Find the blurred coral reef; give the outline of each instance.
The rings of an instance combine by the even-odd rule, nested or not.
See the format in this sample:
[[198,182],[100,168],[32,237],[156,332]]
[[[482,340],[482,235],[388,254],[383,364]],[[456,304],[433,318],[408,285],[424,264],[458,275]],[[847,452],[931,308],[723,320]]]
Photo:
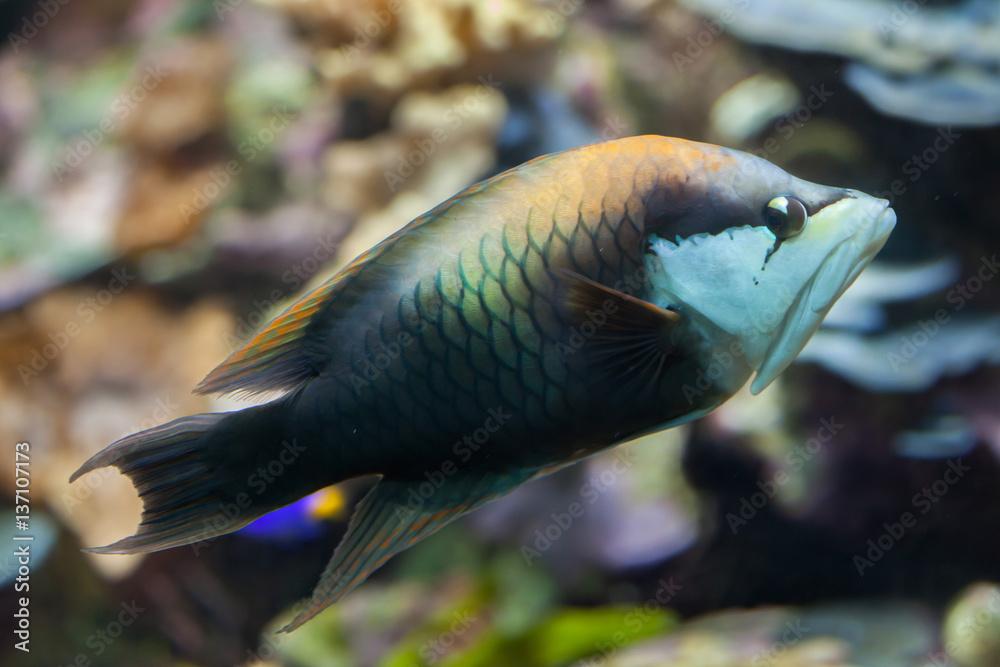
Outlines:
[[[39,537],[32,582],[33,652],[0,654],[5,665],[481,666],[750,666],[996,667],[1000,658],[1000,374],[997,212],[1000,208],[1000,14],[991,1],[743,0],[486,0],[212,0],[104,0],[94,3],[5,2],[0,77],[0,443],[31,442],[33,519]],[[122,435],[189,413],[233,409],[247,401],[191,394],[194,384],[292,297],[463,186],[543,153],[640,132],[684,136],[750,150],[809,180],[842,184],[891,199],[901,222],[878,263],[849,291],[795,367],[759,397],[741,394],[700,423],[646,437],[519,489],[395,560],[356,593],[292,635],[272,634],[319,576],[365,483],[337,486],[233,536],[149,556],[93,557],[78,550],[130,534],[142,509],[129,483],[105,469],[69,486],[67,477],[86,457]],[[4,515],[13,514],[13,454],[0,462]],[[13,563],[0,559],[4,605],[13,600]],[[567,520],[574,501],[585,511]]]

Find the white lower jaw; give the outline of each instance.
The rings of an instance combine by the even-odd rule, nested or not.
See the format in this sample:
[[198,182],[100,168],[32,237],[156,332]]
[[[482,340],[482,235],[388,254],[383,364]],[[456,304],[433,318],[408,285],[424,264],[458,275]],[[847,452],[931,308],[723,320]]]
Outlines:
[[853,269],[858,263],[849,243],[843,241],[824,262],[820,269],[799,293],[778,329],[778,334],[767,349],[751,386],[751,393],[758,394],[769,385],[795,358],[818,328],[829,309],[846,288],[848,277],[851,273],[858,274]]
[[751,385],[751,393],[757,394],[764,390],[798,355],[821,324],[829,310],[883,246],[895,223],[895,214],[888,208],[871,227],[864,238],[850,237],[839,243],[824,261],[819,270],[800,292],[781,325],[778,335],[768,348]]

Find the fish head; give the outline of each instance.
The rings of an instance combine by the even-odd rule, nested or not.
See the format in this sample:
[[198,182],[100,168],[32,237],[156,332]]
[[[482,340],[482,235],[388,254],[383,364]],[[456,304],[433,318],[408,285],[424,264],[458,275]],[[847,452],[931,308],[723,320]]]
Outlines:
[[650,233],[646,266],[653,301],[684,314],[714,344],[726,344],[743,359],[743,367],[755,373],[750,391],[760,393],[796,358],[837,299],[883,247],[897,220],[889,202],[854,190],[824,186],[798,179],[758,156],[726,150],[728,167],[716,170],[683,205],[677,207]]

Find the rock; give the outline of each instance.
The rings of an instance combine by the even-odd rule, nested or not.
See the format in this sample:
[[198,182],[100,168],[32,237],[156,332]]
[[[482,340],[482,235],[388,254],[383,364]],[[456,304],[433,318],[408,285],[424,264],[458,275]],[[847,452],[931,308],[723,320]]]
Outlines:
[[942,631],[944,644],[947,652],[961,667],[994,667],[1000,663],[1000,584],[983,582],[973,585],[961,593],[953,604],[946,617]]

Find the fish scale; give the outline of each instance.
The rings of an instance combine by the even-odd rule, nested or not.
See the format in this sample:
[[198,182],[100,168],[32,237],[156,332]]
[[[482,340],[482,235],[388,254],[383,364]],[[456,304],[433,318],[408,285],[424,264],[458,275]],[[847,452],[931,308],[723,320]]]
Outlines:
[[[564,182],[552,177],[531,185],[530,195],[501,211],[492,230],[477,238],[455,234],[458,243],[470,244],[456,249],[446,230],[462,224],[477,198],[489,197],[494,190],[518,190],[509,180],[526,181],[523,169],[551,167],[559,158],[548,158],[522,167],[522,173],[507,172],[467,191],[411,224],[412,232],[439,241],[442,258],[433,275],[433,291],[420,281],[415,302],[419,320],[416,345],[407,348],[373,384],[390,381],[397,366],[403,371],[428,363],[436,369],[429,377],[399,387],[401,393],[420,394],[430,387],[435,403],[414,403],[430,414],[419,423],[436,425],[434,430],[420,429],[412,437],[425,445],[409,449],[395,461],[403,470],[452,454],[440,444],[452,442],[478,427],[477,421],[489,407],[506,406],[517,416],[489,444],[504,458],[519,458],[525,434],[543,435],[545,456],[557,456],[561,447],[577,448],[577,415],[594,398],[583,393],[585,369],[575,368],[558,352],[566,327],[558,312],[551,267],[565,266],[605,283],[619,283],[640,267],[642,227],[634,221],[643,217],[643,196],[632,188],[643,162],[652,159],[640,138],[631,152],[609,146],[576,152],[570,157],[582,163],[575,171],[583,177]],[[334,440],[358,418],[352,401],[347,411],[330,405],[323,430]],[[407,449],[405,443],[374,441],[365,444],[373,461],[365,461],[365,452],[357,452],[358,467],[384,468],[381,451]],[[483,346],[470,343],[477,329],[468,322],[479,315],[489,320]],[[381,346],[388,347],[403,328],[398,321],[382,328]],[[371,349],[349,358],[346,365],[357,372],[374,358]],[[475,293],[482,310],[466,316],[465,292]],[[560,216],[559,202],[580,201],[573,217],[564,206]],[[607,182],[605,190],[584,184],[595,180]],[[615,154],[610,167],[605,164],[605,150]],[[500,398],[493,406],[483,399]],[[391,260],[392,248],[381,254]],[[493,384],[494,391],[476,389]]]
[[[571,406],[583,407],[579,392],[568,392],[566,381],[573,373],[557,350],[563,340],[554,333],[566,329],[557,312],[551,266],[569,265],[582,272],[612,282],[625,278],[623,269],[637,267],[639,231],[628,215],[606,209],[608,200],[628,201],[630,194],[602,198],[605,205],[586,218],[580,209],[576,218],[555,217],[555,201],[572,199],[580,194],[554,184],[551,192],[527,201],[520,226],[513,211],[508,213],[499,232],[475,240],[475,247],[442,252],[443,260],[433,273],[433,291],[422,280],[416,292],[416,344],[409,346],[372,384],[372,395],[380,395],[379,385],[429,363],[437,369],[429,385],[436,400],[434,405],[412,401],[430,414],[421,423],[434,423],[440,434],[418,433],[416,438],[436,449],[477,428],[490,407],[506,407],[519,416],[508,427],[512,435],[541,430],[553,437],[566,430],[575,413]],[[347,365],[357,374],[371,362],[378,348],[388,349],[403,327],[398,321],[383,323],[378,344],[353,357]],[[414,224],[419,233],[440,234],[435,227],[462,222],[454,218],[468,208],[452,204]],[[358,416],[352,401],[346,411],[331,410],[329,421],[345,430]],[[417,459],[452,455],[446,451],[412,452],[399,458],[409,466]],[[404,382],[397,390],[404,395],[422,394],[428,386],[423,378],[415,383]],[[397,442],[368,442],[367,448],[377,453],[385,448],[404,449]],[[628,241],[618,240],[617,233],[626,219]],[[491,187],[481,187],[464,197],[488,195]],[[633,257],[624,257],[620,248],[629,243]],[[502,448],[505,438],[499,434],[491,447]],[[566,394],[571,403],[550,398]],[[624,180],[631,182],[631,172],[623,170]],[[476,390],[493,384],[497,391]],[[468,304],[479,302],[482,308],[470,309]],[[479,335],[483,345],[471,343]],[[495,397],[501,400],[492,404],[485,401]],[[392,311],[400,312],[406,308],[401,305]],[[469,323],[478,319],[479,327]]]

